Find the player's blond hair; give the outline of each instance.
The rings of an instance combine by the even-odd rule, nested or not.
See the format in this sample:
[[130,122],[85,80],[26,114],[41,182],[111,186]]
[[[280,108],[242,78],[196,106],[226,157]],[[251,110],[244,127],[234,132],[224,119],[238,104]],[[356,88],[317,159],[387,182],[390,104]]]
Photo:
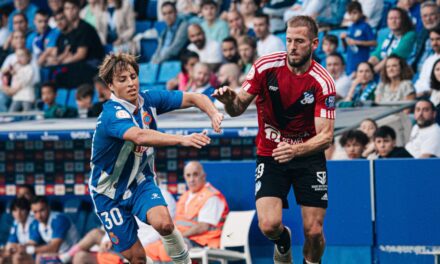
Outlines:
[[99,76],[107,85],[113,83],[113,78],[122,72],[129,69],[129,65],[133,68],[137,75],[139,75],[139,67],[136,61],[136,57],[130,54],[126,53],[118,53],[114,54],[110,54],[105,57],[102,63],[99,67]]
[[288,27],[307,27],[309,31],[309,33],[310,39],[314,39],[317,38],[318,34],[318,26],[313,18],[309,16],[295,16],[288,21],[287,24]]

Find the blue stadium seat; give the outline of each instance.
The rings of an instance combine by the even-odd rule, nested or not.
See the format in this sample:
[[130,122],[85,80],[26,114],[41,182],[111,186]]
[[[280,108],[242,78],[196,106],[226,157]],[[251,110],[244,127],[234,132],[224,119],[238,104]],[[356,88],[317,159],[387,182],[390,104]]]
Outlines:
[[156,39],[142,39],[140,44],[141,48],[140,53],[141,57],[141,61],[147,62],[151,60],[151,58],[154,53],[156,49],[158,44]]
[[74,89],[69,89],[69,94],[67,102],[67,106],[74,108],[77,108],[76,99],[76,94],[77,90],[76,88]]
[[0,229],[0,245],[4,245],[7,241],[9,234],[9,232],[13,222],[13,218],[11,214],[5,212],[0,215],[0,224],[1,222]]
[[148,20],[157,20],[157,4],[158,4],[157,0],[149,0],[146,12],[146,16]]
[[67,105],[68,102],[69,90],[64,88],[58,88],[57,91],[57,95],[55,100],[56,104],[63,105]]
[[162,21],[157,21],[155,22],[154,23],[154,28],[157,30],[159,37],[163,31],[164,31],[166,27],[166,23]]
[[169,80],[176,77],[177,75],[181,70],[181,65],[180,61],[166,61],[168,62],[163,62],[161,65],[157,82],[160,83],[165,83]]
[[152,85],[151,85],[147,88],[150,90],[166,90],[166,88],[165,84],[154,84]]
[[135,26],[135,34],[141,33],[147,30],[151,27],[151,22],[149,21],[136,21]]
[[83,234],[85,234],[91,230],[95,228],[97,228],[101,227],[102,223],[101,222],[94,211],[92,211],[87,215],[86,222],[84,228]]
[[112,52],[113,50],[113,45],[111,44],[108,44],[104,45],[105,54],[108,54]]
[[157,75],[158,70],[158,66],[157,64],[147,63],[140,63],[139,66],[139,81],[141,85],[155,84]]
[[286,41],[286,33],[284,32],[280,33],[275,34],[275,36],[279,37],[283,42],[285,45]]

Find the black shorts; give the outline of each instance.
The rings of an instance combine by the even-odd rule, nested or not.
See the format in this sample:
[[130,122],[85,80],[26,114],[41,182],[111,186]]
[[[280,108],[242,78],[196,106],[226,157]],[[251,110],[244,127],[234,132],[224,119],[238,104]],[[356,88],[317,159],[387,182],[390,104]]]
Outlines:
[[326,160],[323,153],[319,153],[311,156],[296,158],[286,163],[282,164],[270,157],[262,156],[257,156],[257,165],[255,177],[255,192],[256,200],[262,197],[279,197],[283,203],[283,208],[288,208],[288,204],[287,197],[292,185],[293,187],[297,204],[305,206],[327,208],[328,201],[327,188],[327,179]]

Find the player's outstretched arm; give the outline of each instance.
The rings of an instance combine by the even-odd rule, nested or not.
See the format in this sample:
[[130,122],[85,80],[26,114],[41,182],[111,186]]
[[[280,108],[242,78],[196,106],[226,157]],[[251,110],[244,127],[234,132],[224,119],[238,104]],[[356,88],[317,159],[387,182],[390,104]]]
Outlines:
[[206,95],[195,93],[184,93],[183,96],[181,108],[186,108],[194,106],[198,108],[207,114],[211,120],[212,126],[215,132],[220,133],[221,131],[221,123],[223,119],[223,114],[219,112],[210,99]]
[[239,116],[244,112],[255,97],[256,96],[247,92],[242,89],[238,94],[233,90],[227,86],[223,86],[213,92],[212,96],[224,104],[226,112],[232,117]]
[[131,127],[124,133],[123,138],[125,140],[131,141],[136,145],[156,147],[169,146],[180,145],[190,147],[201,148],[206,145],[210,143],[210,138],[206,135],[208,131],[204,131],[200,133],[192,133],[194,134],[184,136],[180,135],[173,135],[160,132],[155,130],[149,129],[141,129],[138,127]]
[[277,148],[273,150],[273,158],[281,163],[287,162],[296,157],[307,156],[317,152],[322,151],[329,147],[333,139],[334,123],[334,119],[328,119],[319,117],[315,117],[315,123],[317,134],[306,142],[301,144],[291,145],[286,142],[282,142],[278,144]]

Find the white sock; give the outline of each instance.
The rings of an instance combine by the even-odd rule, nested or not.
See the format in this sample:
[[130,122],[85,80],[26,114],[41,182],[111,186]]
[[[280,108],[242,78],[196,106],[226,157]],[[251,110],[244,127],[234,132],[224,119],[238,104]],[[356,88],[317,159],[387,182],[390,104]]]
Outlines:
[[162,236],[162,239],[165,250],[170,257],[173,261],[174,263],[179,264],[191,264],[187,247],[180,232],[175,228],[171,234],[166,236]]
[[305,259],[306,264],[319,264],[319,262],[312,262],[308,261]]

